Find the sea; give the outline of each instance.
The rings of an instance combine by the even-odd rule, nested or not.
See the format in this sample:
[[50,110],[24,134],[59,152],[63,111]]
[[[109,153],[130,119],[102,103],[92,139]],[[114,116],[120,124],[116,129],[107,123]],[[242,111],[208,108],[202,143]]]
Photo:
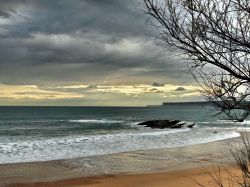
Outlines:
[[[215,108],[207,106],[197,106],[181,105],[183,106],[149,107],[4,107],[0,107],[0,164],[45,161],[76,158],[99,155],[105,155],[124,152],[140,150],[163,149],[168,148],[181,147],[190,145],[201,144],[241,136],[237,131],[249,126],[248,121],[238,123],[215,116],[218,112]],[[197,124],[192,129],[184,127],[179,129],[152,129],[148,127],[138,126],[137,124],[144,121],[158,119],[180,120]]]

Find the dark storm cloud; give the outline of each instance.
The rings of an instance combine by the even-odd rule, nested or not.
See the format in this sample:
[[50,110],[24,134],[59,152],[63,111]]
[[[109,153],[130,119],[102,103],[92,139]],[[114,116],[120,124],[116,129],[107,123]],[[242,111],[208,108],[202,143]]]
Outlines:
[[11,16],[11,14],[15,13],[14,7],[19,3],[19,2],[24,3],[24,1],[15,1],[17,0],[10,1],[6,1],[2,0],[1,2],[0,0],[0,17],[4,17],[7,18]]
[[[154,80],[160,79],[161,83],[165,80],[173,80],[179,77],[185,70],[182,65],[176,64],[176,59],[162,54],[162,48],[156,45],[151,37],[148,33],[146,18],[140,10],[140,0],[134,0],[66,0],[35,0],[31,1],[19,0],[0,1],[0,82],[8,84],[46,84],[78,82],[93,84],[98,84],[104,80],[121,81],[133,77],[140,82],[142,80],[150,82],[154,76]],[[187,81],[183,79],[179,82]]]
[[0,3],[0,13],[6,17],[10,17],[15,18],[14,23],[19,19],[19,24],[11,24],[6,26],[17,36],[22,35],[22,31],[26,30],[26,35],[30,35],[35,32],[51,34],[73,33],[76,31],[81,31],[85,32],[96,31],[103,33],[108,33],[112,32],[112,35],[118,35],[116,36],[135,34],[142,34],[138,26],[144,26],[140,19],[144,16],[138,10],[137,6],[139,1],[129,0],[126,1],[122,0],[79,0],[42,0],[44,1],[36,0],[31,1],[13,0],[8,1],[2,0]]

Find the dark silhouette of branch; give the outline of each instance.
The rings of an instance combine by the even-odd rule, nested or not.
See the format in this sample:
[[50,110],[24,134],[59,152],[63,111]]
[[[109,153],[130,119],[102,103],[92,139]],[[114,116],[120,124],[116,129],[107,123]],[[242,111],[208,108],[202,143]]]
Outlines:
[[[153,23],[159,33],[159,39],[169,47],[176,48],[189,63],[191,66],[190,70],[201,87],[201,92],[207,101],[209,101],[221,109],[220,113],[224,113],[231,119],[242,121],[249,116],[250,112],[250,15],[250,0],[143,0],[146,8],[145,12],[153,18]],[[236,146],[230,144],[230,151],[237,165],[241,172],[241,176],[235,176],[228,170],[228,182],[230,187],[237,183],[237,186],[250,187],[250,172],[249,168],[250,156],[250,142],[247,136],[242,136],[242,141]],[[217,173],[213,165],[214,172],[211,176],[214,185],[224,187],[220,167]],[[196,182],[197,185],[204,186],[201,184]]]
[[242,121],[248,116],[250,108],[249,95],[250,69],[250,4],[249,0],[193,0],[143,0],[146,8],[145,12],[153,18],[153,23],[159,33],[159,39],[169,47],[177,48],[187,60],[191,66],[190,70],[195,73],[198,68],[199,73],[194,75],[201,86],[202,85],[203,90],[202,92],[206,99],[213,102],[216,106],[220,107],[222,112],[226,113],[230,117],[236,116],[237,120]]

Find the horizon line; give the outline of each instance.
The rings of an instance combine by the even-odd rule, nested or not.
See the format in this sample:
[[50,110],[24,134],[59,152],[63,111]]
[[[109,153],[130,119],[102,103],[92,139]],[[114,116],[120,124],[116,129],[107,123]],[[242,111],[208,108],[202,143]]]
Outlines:
[[164,103],[195,103],[208,102],[206,101],[184,101],[182,102],[163,102],[160,104],[152,104],[140,106],[133,106],[135,105],[129,106],[122,106],[124,105],[118,106],[101,105],[93,106],[95,105],[0,105],[0,107],[140,107],[157,106],[163,106]]

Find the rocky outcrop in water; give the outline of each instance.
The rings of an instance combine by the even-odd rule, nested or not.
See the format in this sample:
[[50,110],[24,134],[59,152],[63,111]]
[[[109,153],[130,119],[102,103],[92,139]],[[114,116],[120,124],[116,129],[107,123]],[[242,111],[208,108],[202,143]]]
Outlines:
[[193,123],[188,123],[183,121],[177,120],[149,120],[151,121],[147,121],[137,124],[139,125],[152,128],[153,129],[157,129],[155,128],[161,129],[170,128],[172,129],[185,127],[192,128],[196,125]]

